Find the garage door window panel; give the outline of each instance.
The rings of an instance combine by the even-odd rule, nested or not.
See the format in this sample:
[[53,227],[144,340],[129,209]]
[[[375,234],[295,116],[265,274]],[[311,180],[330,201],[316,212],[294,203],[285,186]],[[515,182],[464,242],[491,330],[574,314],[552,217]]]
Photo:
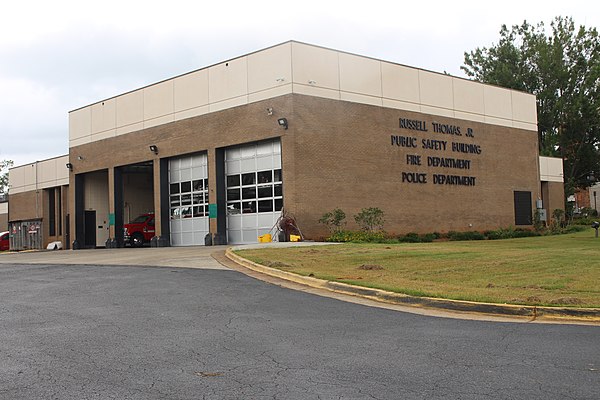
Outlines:
[[244,173],[246,174],[242,174],[242,185],[245,186],[250,185],[254,185],[256,182],[256,173]]
[[195,192],[203,191],[204,189],[204,183],[202,179],[197,179],[199,180],[194,180],[192,183],[194,193]]
[[276,199],[274,200],[275,206],[275,211],[281,211],[283,207],[283,199]]
[[273,181],[273,174],[271,170],[267,170],[269,171],[261,171],[257,173],[258,179],[258,183],[260,184],[269,183]]
[[227,200],[230,201],[240,200],[241,199],[240,190],[239,188],[235,188],[231,189],[227,189]]
[[227,206],[227,211],[228,215],[236,215],[241,213],[241,203],[239,202],[234,202],[232,203],[228,203]]
[[191,205],[191,195],[189,194],[183,194],[181,197],[181,202],[182,206]]
[[240,186],[240,182],[241,182],[239,173],[235,175],[228,175],[227,177],[226,184],[227,182],[227,187],[235,187]]
[[247,201],[242,203],[243,206],[242,213],[247,214],[252,213],[256,213],[256,201]]
[[268,199],[270,200],[264,200],[258,201],[258,211],[259,213],[266,212],[272,212],[273,210],[273,200],[272,200]]
[[258,197],[260,198],[273,197],[273,186],[271,185],[261,185],[263,186],[258,186]]
[[255,199],[256,197],[256,187],[254,186],[250,187],[246,187],[242,188],[242,199]]

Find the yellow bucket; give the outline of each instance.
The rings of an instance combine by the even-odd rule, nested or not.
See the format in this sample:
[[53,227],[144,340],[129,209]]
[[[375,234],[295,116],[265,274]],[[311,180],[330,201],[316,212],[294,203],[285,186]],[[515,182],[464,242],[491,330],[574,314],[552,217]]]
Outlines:
[[296,242],[300,241],[301,237],[302,236],[290,234],[290,242]]
[[258,236],[258,239],[259,243],[267,243],[272,242],[272,239],[271,234],[266,234]]

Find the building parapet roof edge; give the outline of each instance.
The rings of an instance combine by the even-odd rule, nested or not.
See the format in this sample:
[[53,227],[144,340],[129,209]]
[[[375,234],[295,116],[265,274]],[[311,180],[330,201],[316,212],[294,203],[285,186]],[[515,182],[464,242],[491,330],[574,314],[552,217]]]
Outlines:
[[69,156],[69,154],[65,154],[61,155],[52,157],[46,159],[38,160],[31,162],[19,165],[14,166],[9,168],[9,171],[13,169],[20,168],[31,165],[35,165],[36,163],[40,163]]
[[88,104],[68,111],[70,113],[89,107],[93,105],[113,99],[141,90],[181,77],[225,63],[265,51],[283,45],[296,43],[304,45],[336,52],[368,59],[392,64],[416,70],[422,71],[475,83],[487,86],[495,87],[503,89],[535,96],[534,94],[518,90],[481,82],[462,77],[418,67],[408,65],[401,63],[341,50],[334,49],[329,47],[308,43],[292,39],[257,50],[224,60],[202,67],[155,82],[106,98]]

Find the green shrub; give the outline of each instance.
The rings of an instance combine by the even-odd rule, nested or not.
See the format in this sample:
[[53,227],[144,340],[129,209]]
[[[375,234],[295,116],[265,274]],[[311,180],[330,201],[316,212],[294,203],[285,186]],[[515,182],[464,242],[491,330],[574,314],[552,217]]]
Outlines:
[[572,222],[573,225],[587,226],[591,226],[593,222],[598,220],[598,218],[596,217],[590,216],[588,217],[584,217],[574,218]]
[[590,229],[591,226],[575,225],[571,225],[564,228],[563,228],[561,233],[566,233],[564,234],[570,233],[574,233],[584,231]]
[[435,233],[429,233],[420,236],[421,242],[428,243],[432,242],[436,239],[438,238]]
[[597,217],[598,215],[598,214],[597,210],[594,209],[589,207],[585,207],[580,210],[580,214],[583,218],[592,217]]
[[527,237],[540,236],[542,233],[531,230],[518,228],[508,227],[510,228],[502,228],[495,230],[485,231],[484,234],[487,239],[492,240],[504,239],[517,238]]
[[534,213],[534,229],[537,231],[542,231],[545,227],[544,221],[541,220],[541,213],[539,209],[536,209]]
[[376,230],[380,231],[383,229],[384,219],[384,214],[382,210],[378,208],[374,207],[368,208],[363,208],[359,213],[354,216],[355,221],[361,229],[368,232],[372,232]]
[[336,208],[330,212],[325,213],[318,222],[327,226],[331,233],[335,232],[340,231],[345,224],[346,215],[344,211],[338,208]]
[[447,235],[448,239],[452,241],[475,240],[485,240],[486,238],[482,233],[475,231],[458,232],[454,231],[450,231]]
[[332,242],[357,242],[382,243],[395,242],[387,236],[385,232],[381,231],[374,232],[364,231],[349,231],[341,230],[334,233],[326,240]]
[[522,229],[517,228],[513,233],[512,239],[513,238],[518,238],[529,237],[540,236],[540,233],[532,230]]
[[402,236],[398,237],[398,240],[403,243],[418,243],[422,242],[422,241],[421,237],[416,233],[412,232]]
[[554,233],[560,233],[560,230],[565,227],[565,223],[564,219],[565,211],[561,209],[555,209],[552,213],[552,219],[549,225],[550,230]]

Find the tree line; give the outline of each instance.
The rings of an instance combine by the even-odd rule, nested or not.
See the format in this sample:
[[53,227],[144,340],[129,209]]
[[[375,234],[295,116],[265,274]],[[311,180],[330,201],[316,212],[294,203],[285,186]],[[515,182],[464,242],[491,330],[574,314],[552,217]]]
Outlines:
[[575,189],[588,187],[600,180],[600,42],[596,28],[577,27],[570,17],[555,17],[548,30],[542,21],[534,26],[526,22],[509,28],[505,25],[501,26],[499,42],[488,47],[483,47],[464,53],[464,64],[461,68],[467,76],[481,82],[532,93],[537,96],[537,106],[539,149],[541,155],[559,157],[563,159],[565,190],[567,196],[574,193]]

